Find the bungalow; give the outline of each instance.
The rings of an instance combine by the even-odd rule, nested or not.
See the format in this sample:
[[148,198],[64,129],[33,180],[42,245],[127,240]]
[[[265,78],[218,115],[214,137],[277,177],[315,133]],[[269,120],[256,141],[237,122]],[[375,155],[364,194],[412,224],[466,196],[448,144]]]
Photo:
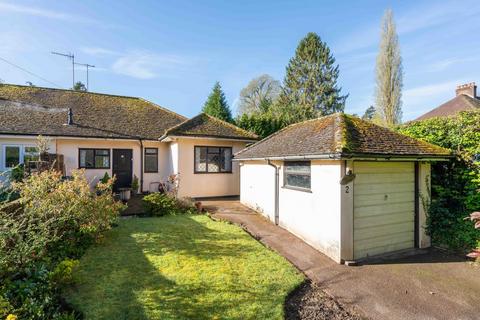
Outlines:
[[115,189],[131,186],[133,177],[138,177],[141,191],[157,191],[160,182],[165,182],[171,174],[179,175],[179,188],[179,196],[198,197],[230,196],[239,194],[239,165],[232,162],[232,155],[258,139],[255,135],[230,124],[205,114],[189,119],[141,98],[68,90],[1,84],[0,89],[0,171],[5,171],[33,157],[39,157],[35,147],[38,134],[50,138],[50,152],[63,156],[64,173],[68,176],[74,169],[83,168],[93,185],[107,172],[110,176],[115,175],[117,179]]
[[431,242],[425,232],[426,208],[429,200],[430,162],[446,160],[450,157],[450,151],[437,146],[402,135],[358,118],[341,113],[291,125],[235,154],[234,160],[240,164],[240,176],[241,186],[240,199],[242,203],[257,210],[273,222],[288,230],[339,263],[361,259],[371,256],[404,249],[429,247]]

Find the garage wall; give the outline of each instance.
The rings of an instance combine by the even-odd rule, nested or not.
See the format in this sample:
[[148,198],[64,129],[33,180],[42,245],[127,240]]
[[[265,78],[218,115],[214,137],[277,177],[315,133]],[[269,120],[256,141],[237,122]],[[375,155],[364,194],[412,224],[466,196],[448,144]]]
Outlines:
[[311,161],[311,192],[307,192],[289,189],[283,187],[283,166],[280,173],[280,190],[279,217],[280,225],[305,241],[334,260],[340,263],[341,223],[341,189],[340,185],[341,173],[341,161]]
[[241,203],[253,209],[262,214],[274,223],[275,197],[275,169],[268,165],[266,161],[247,161],[241,163],[240,166],[241,175],[240,180],[241,187],[240,194],[240,199]]
[[[341,176],[341,161],[311,161],[311,192],[283,188],[283,162],[273,162],[280,166],[279,213],[279,225],[288,230],[323,253],[340,263],[341,208],[341,188],[339,183]],[[275,188],[275,170],[264,161],[244,161],[241,166],[241,191],[240,198],[242,203],[258,211],[274,222]]]

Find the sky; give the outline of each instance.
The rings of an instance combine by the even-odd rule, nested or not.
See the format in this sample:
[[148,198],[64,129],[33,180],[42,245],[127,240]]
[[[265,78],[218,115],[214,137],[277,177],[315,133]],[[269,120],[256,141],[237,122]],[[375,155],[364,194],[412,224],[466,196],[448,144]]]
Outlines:
[[[240,90],[253,78],[263,74],[269,74],[282,82],[287,64],[300,40],[309,32],[316,32],[330,48],[340,68],[338,83],[344,94],[349,94],[344,112],[361,115],[373,103],[375,83],[375,61],[378,51],[381,18],[387,8],[393,9],[398,31],[404,71],[403,104],[403,120],[408,121],[454,97],[456,85],[480,80],[480,4],[478,0],[452,1],[248,1],[94,1],[40,1],[0,0],[0,80],[6,83],[24,84],[29,81],[38,86],[68,88],[72,86],[71,62],[65,57],[51,55],[51,51],[74,53],[77,62],[95,65],[89,72],[90,91],[142,97],[190,118],[199,113],[215,82],[220,81],[234,115]],[[76,79],[86,83],[85,67],[76,66]],[[34,77],[24,69],[40,77]]]

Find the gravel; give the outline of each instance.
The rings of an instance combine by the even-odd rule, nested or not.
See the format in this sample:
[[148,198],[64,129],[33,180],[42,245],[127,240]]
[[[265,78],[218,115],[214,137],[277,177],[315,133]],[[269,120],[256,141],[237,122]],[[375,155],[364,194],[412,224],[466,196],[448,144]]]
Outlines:
[[285,306],[285,320],[311,320],[315,319],[342,320],[357,320],[364,319],[352,310],[338,302],[317,286],[309,281],[306,281],[291,293],[287,298]]

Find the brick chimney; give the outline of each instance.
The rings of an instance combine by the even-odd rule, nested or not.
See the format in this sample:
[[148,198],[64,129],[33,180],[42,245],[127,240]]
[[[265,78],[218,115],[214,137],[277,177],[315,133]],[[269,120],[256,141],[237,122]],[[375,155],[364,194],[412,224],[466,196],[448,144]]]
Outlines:
[[469,83],[457,86],[456,91],[456,96],[458,96],[461,94],[467,95],[473,98],[477,98],[477,87],[475,83],[476,82],[472,82],[470,83]]

